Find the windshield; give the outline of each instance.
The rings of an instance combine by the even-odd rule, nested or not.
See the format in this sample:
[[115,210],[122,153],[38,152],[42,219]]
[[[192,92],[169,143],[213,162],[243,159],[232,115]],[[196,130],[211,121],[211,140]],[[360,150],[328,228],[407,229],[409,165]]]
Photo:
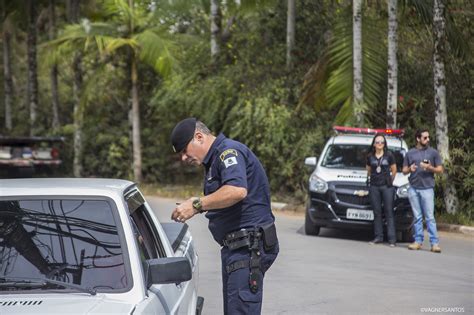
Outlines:
[[[370,146],[365,145],[345,144],[331,144],[329,147],[322,161],[321,166],[330,168],[347,169],[365,169],[367,156]],[[400,172],[402,167],[404,154],[406,152],[400,147],[389,147],[389,151],[392,152],[395,158],[397,166],[397,171]]]
[[0,277],[46,278],[79,285],[102,291],[122,290],[128,286],[120,240],[111,205],[106,200],[71,200],[49,199],[47,200],[14,200],[0,201]]

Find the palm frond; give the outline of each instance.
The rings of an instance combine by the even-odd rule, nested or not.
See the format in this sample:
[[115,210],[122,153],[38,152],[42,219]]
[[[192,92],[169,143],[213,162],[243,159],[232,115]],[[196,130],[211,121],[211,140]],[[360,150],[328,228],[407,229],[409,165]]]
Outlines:
[[303,101],[311,100],[315,102],[315,110],[319,111],[327,107],[339,109],[336,118],[337,123],[344,124],[352,122],[354,112],[366,112],[377,106],[382,98],[381,92],[386,72],[386,65],[385,61],[386,49],[384,44],[385,28],[380,28],[377,23],[364,16],[362,41],[363,53],[363,81],[364,103],[354,105],[352,101],[353,93],[353,52],[351,11],[347,10],[340,15],[334,26],[330,44],[317,70],[308,73],[305,82]]
[[157,11],[167,12],[180,13],[188,12],[192,9],[196,7],[200,7],[204,8],[205,4],[206,1],[209,6],[210,6],[210,2],[208,1],[196,0],[169,0],[165,1],[160,1],[157,5]]
[[104,37],[105,51],[108,55],[109,54],[122,47],[127,46],[131,47],[133,50],[137,50],[139,47],[139,45],[135,39],[123,38],[114,38],[106,37],[105,39]]
[[352,95],[351,97],[345,100],[338,113],[334,121],[334,124],[339,125],[345,125],[351,122],[354,112],[352,101]]
[[[449,2],[447,1],[445,9],[446,29],[446,35],[447,41],[451,50],[455,56],[464,59],[470,55],[470,40],[463,37],[463,33],[457,26],[449,9]],[[433,0],[403,0],[401,4],[402,11],[405,12],[408,8],[414,11],[419,20],[429,28],[430,28],[433,23]]]
[[239,2],[234,0],[235,1],[228,1],[229,11],[239,11],[239,12],[244,14],[253,12],[269,8],[270,7],[274,6],[278,3],[277,2],[276,0],[240,0]]
[[122,22],[124,24],[128,25],[133,18],[133,11],[129,6],[127,0],[99,0],[99,5],[105,18],[113,20]]
[[159,35],[157,28],[146,30],[134,36],[133,38],[139,46],[139,58],[146,63],[154,68],[154,69],[165,77],[169,75],[173,66],[174,60],[173,56],[171,52],[174,46],[172,42],[164,37]]

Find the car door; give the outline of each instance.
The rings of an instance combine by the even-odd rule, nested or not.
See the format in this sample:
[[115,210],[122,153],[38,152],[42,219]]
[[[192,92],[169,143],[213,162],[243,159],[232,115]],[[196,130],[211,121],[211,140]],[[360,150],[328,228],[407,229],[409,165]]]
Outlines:
[[139,249],[142,262],[151,259],[178,256],[187,257],[192,265],[193,273],[193,279],[184,283],[176,284],[155,284],[147,288],[148,292],[148,296],[152,299],[156,297],[160,302],[166,314],[191,314],[195,313],[195,309],[197,296],[196,289],[197,284],[196,279],[197,275],[196,270],[196,256],[193,249],[194,247],[189,231],[184,235],[175,251],[171,245],[160,223],[157,219],[139,191],[135,190],[127,195],[126,198],[130,214],[130,221],[135,234]]

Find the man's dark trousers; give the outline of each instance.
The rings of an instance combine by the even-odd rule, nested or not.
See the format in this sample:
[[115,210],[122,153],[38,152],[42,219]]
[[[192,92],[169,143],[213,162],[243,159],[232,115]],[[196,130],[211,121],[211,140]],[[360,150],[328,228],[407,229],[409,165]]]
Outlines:
[[222,247],[221,253],[223,289],[224,307],[224,312],[226,315],[237,314],[260,314],[261,312],[263,293],[263,278],[265,273],[275,260],[279,251],[279,245],[277,244],[272,249],[267,252],[263,249],[263,242],[260,240],[261,264],[262,269],[257,292],[255,293],[251,292],[249,284],[250,268],[241,268],[228,273],[226,267],[235,262],[245,260],[250,261],[250,250],[246,247],[240,248],[235,250],[231,250],[226,247]]

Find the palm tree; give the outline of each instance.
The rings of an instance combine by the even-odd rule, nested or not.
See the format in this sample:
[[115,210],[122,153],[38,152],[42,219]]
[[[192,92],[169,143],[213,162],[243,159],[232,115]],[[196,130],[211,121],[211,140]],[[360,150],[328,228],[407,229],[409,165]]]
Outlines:
[[[54,63],[51,68],[50,76],[51,82],[52,104],[52,112],[53,116],[52,123],[52,128],[55,129],[59,128],[60,123],[59,120],[59,106],[58,83],[58,67],[56,63]],[[52,40],[56,37],[56,28],[55,5],[55,0],[49,0],[49,39]]]
[[12,72],[11,53],[11,39],[14,28],[11,16],[12,13],[7,10],[6,0],[3,0],[2,3],[3,4],[2,8],[4,14],[2,24],[2,32],[3,52],[4,92],[5,114],[5,127],[8,131],[12,129],[12,110],[14,93],[13,88]]
[[211,0],[210,9],[210,18],[211,24],[210,28],[211,34],[211,57],[214,63],[220,51],[220,44],[221,24],[222,16],[220,8],[220,0]]
[[32,0],[27,0],[28,23],[27,46],[28,81],[27,86],[27,97],[30,113],[30,135],[35,135],[38,128],[36,122],[37,117],[38,95],[37,65],[36,28],[36,22],[37,14],[36,1]]
[[356,124],[360,126],[363,121],[363,113],[358,109],[364,101],[363,88],[362,63],[362,0],[353,0],[353,96],[355,120]]
[[398,84],[398,72],[397,49],[397,30],[398,26],[397,19],[397,4],[398,0],[389,0],[388,3],[388,65],[387,72],[388,76],[387,97],[387,109],[386,128],[397,128],[397,106]]
[[292,68],[293,64],[293,56],[292,56],[295,44],[295,0],[288,0],[287,24],[287,50],[286,63],[287,69],[289,72]]
[[382,86],[385,82],[386,57],[384,44],[382,39],[386,36],[377,21],[368,16],[364,16],[361,35],[362,59],[361,69],[364,79],[358,84],[362,84],[362,93],[357,92],[360,101],[360,93],[363,97],[363,103],[357,102],[355,92],[354,57],[354,30],[352,18],[353,14],[353,8],[345,6],[335,17],[328,46],[324,54],[316,64],[311,67],[305,76],[299,107],[306,105],[314,107],[318,112],[330,108],[337,108],[338,112],[334,120],[334,124],[355,124],[360,125],[366,115],[376,112],[367,110],[377,107],[382,97],[380,92]]
[[[443,0],[434,0],[433,5],[433,24],[434,46],[433,58],[434,76],[434,91],[435,113],[435,122],[437,142],[437,147],[439,152],[445,163],[450,163],[447,109],[446,99],[445,70],[445,52],[446,32],[445,5]],[[446,209],[448,213],[455,213],[457,208],[458,202],[456,190],[446,171],[443,175],[445,184],[444,197]]]
[[50,48],[65,45],[80,45],[85,48],[93,44],[98,48],[98,52],[103,56],[112,54],[126,58],[130,69],[129,76],[131,84],[130,95],[132,102],[132,108],[131,112],[132,120],[133,166],[134,179],[137,183],[142,181],[142,163],[140,121],[140,107],[138,89],[138,63],[142,62],[151,66],[165,77],[170,73],[173,62],[171,51],[173,44],[167,37],[167,30],[163,30],[160,26],[155,26],[157,19],[144,2],[135,4],[133,0],[100,0],[102,20],[93,22],[85,20],[80,24],[75,24],[68,26],[60,37],[49,44]]

